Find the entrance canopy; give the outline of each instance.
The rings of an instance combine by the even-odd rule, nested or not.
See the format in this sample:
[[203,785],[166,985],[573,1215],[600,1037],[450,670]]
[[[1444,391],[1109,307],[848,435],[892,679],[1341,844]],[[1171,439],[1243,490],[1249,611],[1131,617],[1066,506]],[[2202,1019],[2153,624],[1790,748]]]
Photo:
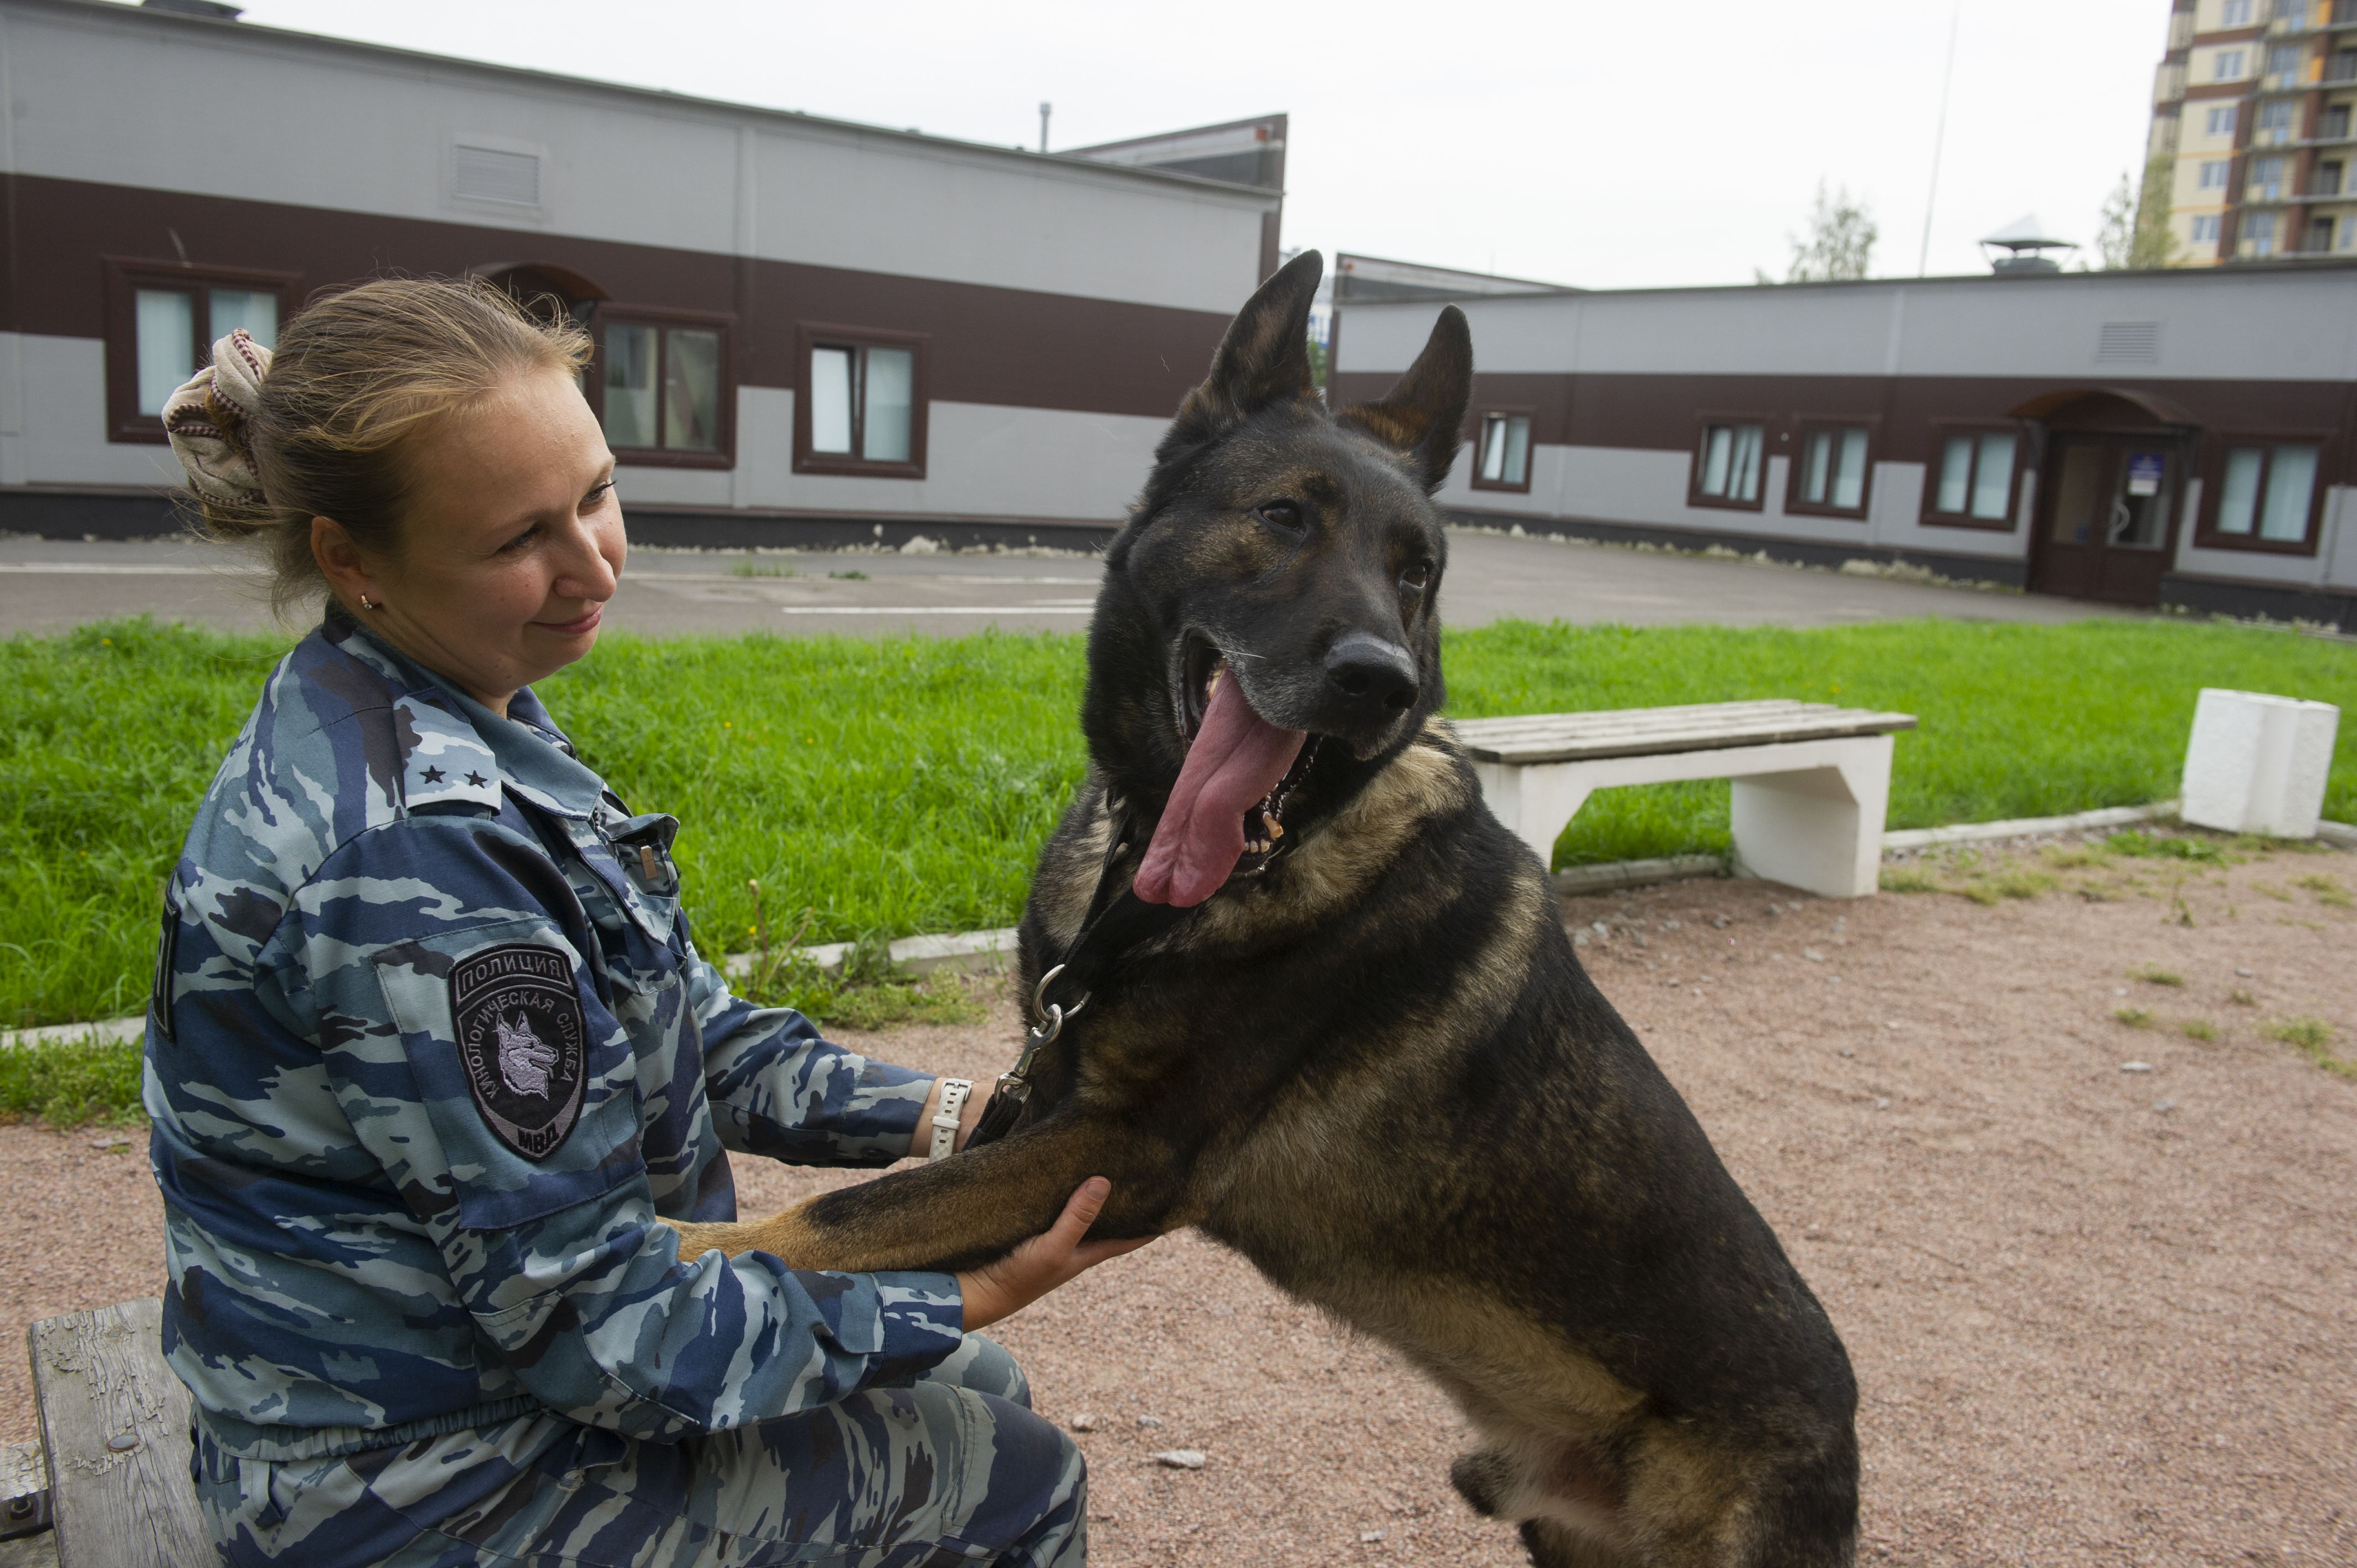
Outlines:
[[2149,424],[2176,427],[2193,427],[2200,424],[2193,414],[2179,404],[2148,392],[2115,387],[2069,388],[2039,395],[2007,411],[2010,416],[2058,424],[2120,427]]

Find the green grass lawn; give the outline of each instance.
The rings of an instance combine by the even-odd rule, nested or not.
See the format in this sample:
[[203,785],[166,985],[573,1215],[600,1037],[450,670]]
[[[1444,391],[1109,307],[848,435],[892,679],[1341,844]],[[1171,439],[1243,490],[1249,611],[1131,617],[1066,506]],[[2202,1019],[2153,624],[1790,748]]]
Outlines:
[[[1017,915],[1036,851],[1082,773],[1076,723],[1082,643],[1078,636],[989,634],[958,639],[608,639],[590,660],[541,687],[553,713],[635,809],[676,812],[691,918],[706,950],[750,948],[750,876],[767,890],[769,918],[791,931],[810,908],[809,942],[1008,925]],[[1923,727],[1899,739],[1889,822],[1896,827],[2066,812],[2172,795],[2199,686],[2238,686],[2357,706],[2357,647],[2232,626],[2101,620],[2046,627],[1925,621],[1816,630],[1499,626],[1449,636],[1450,711],[1465,716],[1783,696],[1914,712]],[[287,639],[228,636],[130,620],[0,643],[0,1023],[20,1025],[119,1015],[144,1004],[160,889],[198,800]],[[1727,789],[1723,782],[1610,791],[1594,797],[1557,847],[1557,864],[1727,848]],[[2357,820],[2357,742],[2342,743],[2326,814]]]

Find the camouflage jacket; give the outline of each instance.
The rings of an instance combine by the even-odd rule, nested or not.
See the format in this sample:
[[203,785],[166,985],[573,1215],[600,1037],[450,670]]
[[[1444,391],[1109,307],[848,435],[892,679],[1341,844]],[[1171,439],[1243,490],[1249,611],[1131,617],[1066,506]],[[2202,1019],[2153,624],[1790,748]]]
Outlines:
[[279,663],[205,798],[170,883],[146,1040],[145,1101],[168,1229],[165,1349],[216,1443],[246,1458],[288,1460],[358,1452],[546,1410],[635,1437],[665,1441],[820,1406],[933,1365],[961,1344],[962,1305],[950,1275],[793,1272],[766,1255],[678,1257],[676,1234],[651,1220],[734,1219],[728,1150],[808,1164],[885,1165],[905,1151],[931,1080],[829,1044],[796,1012],[751,1007],[696,953],[679,907],[670,816],[633,816],[564,740],[528,689],[500,716],[447,686],[338,616]]

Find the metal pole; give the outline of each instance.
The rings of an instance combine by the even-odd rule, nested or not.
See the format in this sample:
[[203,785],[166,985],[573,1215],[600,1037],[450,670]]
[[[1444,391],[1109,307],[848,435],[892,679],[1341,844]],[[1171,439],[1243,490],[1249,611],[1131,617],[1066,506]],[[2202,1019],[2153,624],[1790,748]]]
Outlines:
[[1049,126],[1053,105],[1048,102],[1042,102],[1039,105],[1040,132],[1039,151],[1044,155],[1049,149]]
[[1943,70],[1943,88],[1932,156],[1921,245],[1919,251],[1919,278],[1926,274],[1928,256],[1951,86],[1956,38],[1961,11],[1961,0],[1957,0],[1952,10],[1951,26]]

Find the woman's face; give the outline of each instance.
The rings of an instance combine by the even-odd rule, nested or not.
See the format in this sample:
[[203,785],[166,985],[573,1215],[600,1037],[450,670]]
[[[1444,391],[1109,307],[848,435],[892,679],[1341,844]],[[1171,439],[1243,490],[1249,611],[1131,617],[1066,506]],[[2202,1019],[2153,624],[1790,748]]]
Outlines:
[[614,462],[596,419],[568,372],[551,369],[523,373],[425,438],[413,456],[414,479],[396,559],[366,556],[328,519],[314,520],[314,548],[333,586],[363,626],[501,714],[511,693],[587,654],[626,559],[623,518],[611,484]]

